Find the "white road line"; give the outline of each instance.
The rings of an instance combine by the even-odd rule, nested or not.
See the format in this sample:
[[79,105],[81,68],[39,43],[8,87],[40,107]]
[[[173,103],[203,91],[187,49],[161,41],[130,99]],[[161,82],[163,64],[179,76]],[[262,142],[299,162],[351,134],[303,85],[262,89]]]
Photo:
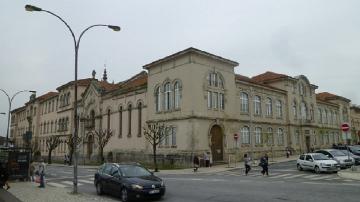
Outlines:
[[[62,183],[69,185],[73,185],[73,182],[71,181],[62,181]],[[84,184],[78,183],[78,186],[80,186]]]
[[59,171],[65,174],[72,174],[74,172],[64,171]]
[[262,174],[249,174],[246,176],[253,177],[262,176]]
[[211,179],[195,178],[162,178],[165,180],[178,180],[193,181],[227,181],[224,179]]
[[290,179],[295,178],[306,175],[307,174],[297,174],[299,175],[294,175],[282,178],[285,179]]
[[349,179],[344,180],[342,181],[349,182],[353,182],[353,180]]
[[53,182],[49,182],[45,184],[50,185],[55,187],[64,188],[68,186],[65,186],[65,185]]
[[270,178],[278,178],[288,176],[292,174],[283,174],[281,175],[280,175],[269,177]]
[[77,181],[87,184],[92,184],[95,182],[93,181],[80,179]]
[[90,178],[89,179],[89,180],[94,181],[94,177]]
[[302,177],[308,179],[316,177],[318,175],[309,175],[307,176]]
[[318,180],[323,179],[330,178],[333,176],[323,176],[319,177],[312,178],[309,180]]

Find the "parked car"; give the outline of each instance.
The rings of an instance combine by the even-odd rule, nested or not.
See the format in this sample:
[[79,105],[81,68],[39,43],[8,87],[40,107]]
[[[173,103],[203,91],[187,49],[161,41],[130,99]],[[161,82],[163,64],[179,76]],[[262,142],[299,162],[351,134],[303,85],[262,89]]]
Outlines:
[[306,153],[308,154],[304,154],[300,155],[297,161],[297,167],[299,171],[306,170],[312,170],[316,172],[316,173],[325,172],[336,172],[341,169],[340,168],[340,164],[336,161],[331,159],[325,155],[321,153]]
[[[349,151],[349,156],[354,159],[354,164],[356,165],[360,165],[360,156],[358,156]],[[348,153],[347,150],[341,150],[347,157]]]
[[350,167],[353,165],[354,165],[355,160],[352,157],[348,158],[348,156],[344,154],[341,150],[331,149],[322,149],[324,150],[319,150],[315,152],[317,153],[321,153],[325,155],[331,159],[332,159],[338,162],[339,163],[341,168],[345,168]]
[[145,168],[138,164],[105,163],[99,168],[95,174],[94,180],[94,184],[98,195],[105,193],[112,194],[121,196],[121,202],[126,202],[132,199],[159,198],[161,198],[165,193],[166,188],[165,187],[164,181]]
[[360,156],[360,147],[355,145],[353,146],[339,145],[335,145],[334,144],[333,149],[337,149],[340,150],[345,151],[349,150],[352,153],[356,155]]

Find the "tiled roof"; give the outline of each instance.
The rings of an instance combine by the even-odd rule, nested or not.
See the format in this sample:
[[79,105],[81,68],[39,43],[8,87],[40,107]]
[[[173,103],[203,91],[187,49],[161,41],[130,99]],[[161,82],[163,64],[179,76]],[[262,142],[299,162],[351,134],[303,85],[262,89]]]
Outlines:
[[234,66],[238,66],[239,65],[238,62],[233,61],[216,55],[200,50],[192,47],[191,47],[184,50],[171,55],[167,56],[163,58],[150,63],[143,66],[144,69],[149,69],[155,65],[171,60],[175,58],[191,52],[194,52],[204,56],[210,57],[214,59],[219,60],[226,63],[230,64]]
[[121,91],[122,90],[128,90],[145,85],[147,84],[148,75],[146,71],[143,71],[138,74],[127,80],[119,83]]
[[254,81],[260,83],[267,83],[267,82],[276,80],[284,78],[288,78],[289,76],[284,74],[280,74],[269,71],[266,72],[262,74],[260,74],[251,78]]
[[352,101],[344,97],[333,94],[327,92],[323,92],[321,93],[316,94],[316,99],[323,101],[335,100],[338,99],[343,100],[347,102],[348,102]]
[[[91,81],[95,79],[92,78],[88,78],[84,79],[81,79],[77,80],[77,85],[80,86],[88,86],[91,82]],[[70,85],[73,85],[74,83],[74,81],[71,81],[67,83],[63,85],[62,85],[56,89],[59,91],[64,88]]]
[[53,97],[57,96],[59,93],[57,92],[49,92],[36,98],[34,99],[41,101],[46,100]]
[[272,86],[268,85],[258,82],[257,82],[246,76],[241,75],[239,74],[235,74],[235,79],[239,81],[242,81],[254,84],[268,88],[270,88],[276,90],[284,91],[284,90],[277,88],[276,88]]
[[100,88],[106,92],[109,91],[115,90],[119,88],[119,84],[115,84],[109,83],[105,81],[100,81],[96,84],[98,84]]

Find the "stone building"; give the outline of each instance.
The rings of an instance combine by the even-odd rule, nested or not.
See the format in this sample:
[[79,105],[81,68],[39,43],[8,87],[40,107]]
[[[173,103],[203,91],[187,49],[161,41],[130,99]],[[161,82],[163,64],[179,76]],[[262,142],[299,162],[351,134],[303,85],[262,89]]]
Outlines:
[[[167,125],[169,134],[157,149],[162,160],[178,161],[187,164],[193,155],[211,151],[214,161],[228,161],[230,155],[240,160],[244,153],[249,153],[256,158],[266,152],[271,156],[284,156],[286,148],[297,154],[320,148],[327,148],[333,144],[359,141],[359,110],[355,107],[350,107],[350,99],[328,93],[316,93],[317,86],[313,84],[303,75],[293,77],[269,71],[251,78],[235,73],[234,68],[238,66],[237,62],[194,48],[189,48],[143,66],[145,70],[125,81],[117,83],[109,83],[105,72],[101,81],[94,78],[79,80],[79,134],[83,139],[79,153],[83,160],[96,160],[98,147],[94,132],[101,130],[110,130],[114,134],[104,150],[113,161],[132,160],[147,161],[151,156],[151,147],[144,137],[142,129],[146,122],[163,122]],[[45,94],[25,104],[25,106],[12,111],[13,118],[11,136],[18,145],[22,144],[21,135],[26,129],[26,119],[32,108],[35,115],[32,124],[34,139],[39,145],[39,150],[46,156],[45,138],[51,135],[59,135],[65,140],[71,133],[73,126],[73,81],[57,88],[58,92]],[[345,136],[340,129],[340,125],[345,122],[351,123],[355,135]],[[68,151],[64,143],[56,149],[53,155],[61,157]]]

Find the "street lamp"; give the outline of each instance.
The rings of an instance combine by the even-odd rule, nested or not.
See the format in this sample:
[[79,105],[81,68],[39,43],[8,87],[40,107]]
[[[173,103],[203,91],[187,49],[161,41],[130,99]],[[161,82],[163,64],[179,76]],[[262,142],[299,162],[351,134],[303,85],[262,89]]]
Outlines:
[[2,115],[6,115],[6,113],[5,112],[1,112],[0,114]]
[[36,91],[30,90],[24,90],[16,92],[11,98],[8,93],[5,90],[1,89],[0,90],[1,91],[7,96],[9,104],[8,115],[7,133],[6,136],[6,147],[8,147],[9,135],[10,119],[11,108],[12,102],[16,95],[17,95],[23,92],[27,92],[34,93],[35,95]]
[[77,194],[77,170],[78,160],[77,149],[78,127],[78,123],[77,104],[77,85],[78,63],[78,53],[80,41],[84,33],[90,29],[94,27],[96,27],[103,26],[113,30],[114,31],[120,31],[120,27],[118,26],[112,25],[98,24],[92,25],[83,30],[77,40],[76,39],[75,35],[71,28],[66,21],[61,18],[61,17],[54,13],[32,5],[26,5],[24,10],[32,12],[35,11],[45,12],[50,14],[56,17],[64,23],[70,32],[72,36],[74,44],[75,52],[75,72],[74,89],[75,87],[74,96],[74,122],[73,145],[75,153],[74,164],[74,168],[73,193]]

